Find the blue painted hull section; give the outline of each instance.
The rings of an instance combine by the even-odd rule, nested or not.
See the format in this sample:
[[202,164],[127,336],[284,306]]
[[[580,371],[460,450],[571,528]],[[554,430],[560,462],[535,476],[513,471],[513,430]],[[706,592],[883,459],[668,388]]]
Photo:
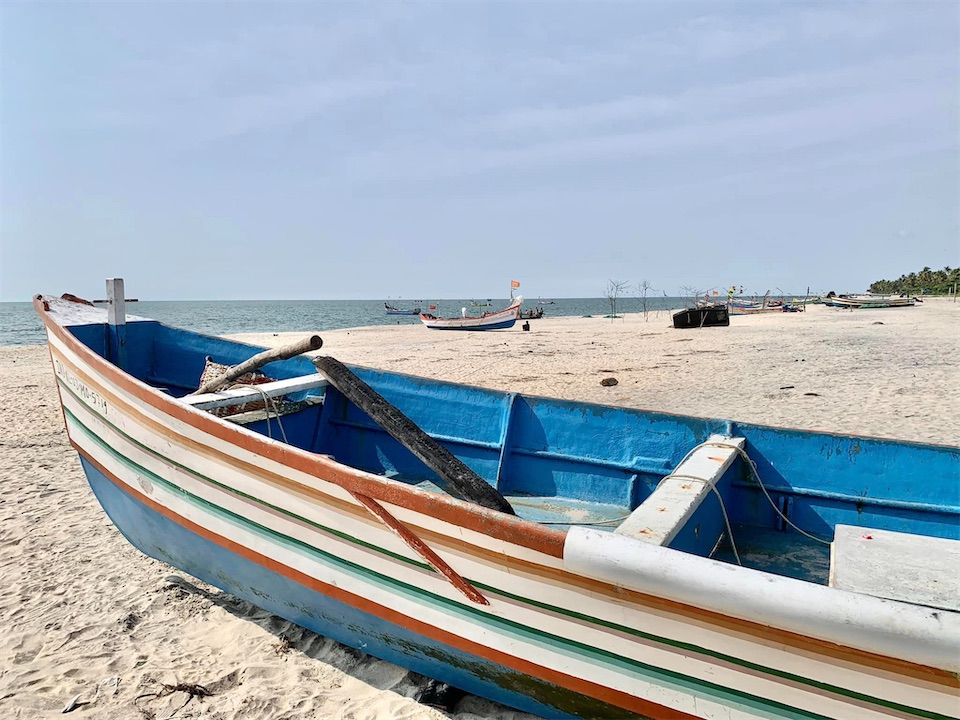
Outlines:
[[[771,497],[792,521],[828,541],[839,523],[960,540],[960,452],[959,448],[770,427],[525,396],[357,367],[357,374],[504,495],[565,499],[619,506],[625,514],[641,503],[690,448],[714,434],[741,436]],[[291,443],[308,451],[333,455],[346,464],[414,484],[434,478],[422,462],[331,387],[321,408],[283,419]],[[238,364],[261,348],[147,322],[127,323],[127,371],[178,396],[195,388],[207,354],[223,364]],[[725,494],[732,524],[787,531],[763,494],[740,463]],[[103,325],[72,327],[72,333],[97,352],[111,358],[116,352]],[[316,372],[307,358],[268,364],[263,370],[278,379]],[[687,552],[705,553],[705,537],[696,543],[676,540]],[[717,517],[696,519],[710,523],[710,537],[720,518],[715,502],[706,504]]]
[[492,324],[477,326],[460,327],[456,326],[427,326],[428,329],[447,330],[470,331],[480,331],[498,329],[507,329],[513,327],[517,321],[514,317],[509,320]]
[[[523,396],[356,367],[355,372],[503,494],[566,498],[623,506],[625,513],[640,504],[689,449],[713,433],[743,436],[759,474],[774,499],[801,527],[828,540],[838,523],[960,539],[960,452],[957,448],[751,425]],[[329,389],[319,424],[312,414],[283,420],[292,443],[307,450],[334,455],[347,464],[412,482],[432,479],[424,465],[336,392]],[[260,348],[164,326],[154,322],[127,323],[127,369],[131,374],[179,395],[195,388],[207,355],[224,364],[238,364]],[[742,471],[733,480],[727,504],[733,524],[785,529],[761,490]],[[76,336],[107,358],[116,353],[102,324],[71,328]],[[280,379],[316,372],[307,358],[298,358],[265,366],[264,371]]]
[[462,652],[310,589],[234,553],[196,534],[158,513],[124,492],[81,455],[82,466],[93,491],[110,519],[130,543],[146,554],[312,631],[385,660],[483,697],[545,717],[556,718],[576,717],[539,702],[529,695],[511,691],[510,685],[550,697],[564,697],[582,707],[592,701],[479,657]]

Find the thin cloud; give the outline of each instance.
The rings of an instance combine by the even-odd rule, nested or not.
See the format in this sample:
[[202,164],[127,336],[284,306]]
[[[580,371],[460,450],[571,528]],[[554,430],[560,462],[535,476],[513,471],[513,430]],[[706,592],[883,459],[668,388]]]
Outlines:
[[647,156],[698,157],[705,153],[728,155],[732,153],[753,154],[780,151],[856,138],[871,130],[908,123],[928,112],[943,112],[944,92],[949,90],[949,83],[932,81],[925,83],[908,83],[889,90],[844,97],[820,105],[779,112],[765,112],[715,121],[687,123],[636,132],[608,133],[530,144],[514,148],[465,147],[458,150],[425,146],[413,150],[399,149],[355,156],[349,169],[355,180],[381,180],[401,176],[420,179],[457,176],[508,169],[516,171],[539,167],[590,162],[619,161]]
[[396,90],[402,83],[376,78],[352,78],[323,82],[314,82],[280,88],[270,92],[241,94],[224,97],[204,97],[170,106],[165,104],[154,105],[146,109],[94,111],[86,122],[91,129],[127,131],[158,134],[192,142],[211,142],[257,132],[264,132],[301,123],[324,113],[339,110],[345,105],[377,98]]
[[695,113],[702,117],[714,117],[740,113],[748,106],[777,101],[799,104],[813,99],[820,103],[827,94],[862,93],[863,89],[888,87],[892,84],[928,80],[932,76],[947,77],[955,69],[939,55],[923,54],[905,58],[893,58],[837,69],[753,78],[741,82],[691,88],[670,94],[637,95],[581,105],[528,107],[508,110],[485,117],[467,125],[466,131],[480,135],[487,133],[505,135],[527,131],[555,134],[571,131],[584,132],[610,123],[637,122]]

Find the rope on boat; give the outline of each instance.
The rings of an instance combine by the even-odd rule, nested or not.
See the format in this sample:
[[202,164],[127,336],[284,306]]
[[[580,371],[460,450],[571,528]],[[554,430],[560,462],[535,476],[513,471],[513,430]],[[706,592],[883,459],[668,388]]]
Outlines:
[[[804,536],[819,543],[829,546],[833,543],[815,536],[802,529],[789,519],[780,509],[773,500],[760,477],[756,464],[743,448],[732,444],[712,441],[706,441],[691,449],[676,466],[679,467],[697,450],[704,447],[714,447],[734,450],[746,463],[753,478],[760,487],[764,495],[775,512],[786,524]],[[672,473],[660,479],[657,488],[665,481],[672,478],[681,478],[703,482],[711,488],[718,498],[733,552],[738,564],[743,565],[735,544],[732,529],[722,496],[714,483],[706,479],[687,474],[677,473]],[[599,526],[622,522],[631,516],[626,515],[621,517],[601,521],[587,522],[555,521],[556,522],[540,521],[544,525]]]
[[250,389],[254,390],[260,394],[263,400],[267,434],[268,438],[272,439],[272,435],[270,421],[270,414],[272,409],[284,443],[289,444],[280,418],[281,414],[278,406],[274,398],[268,397],[265,391],[256,384],[238,383],[232,383],[227,388],[241,387],[245,389]]
[[[702,482],[712,489],[718,499],[733,553],[738,565],[742,566],[742,562],[736,547],[731,526],[722,496],[713,481],[687,474],[681,473],[672,473],[662,478],[657,488],[664,482],[669,479],[688,479]],[[696,448],[694,448],[681,462],[678,466],[682,464]]]
[[[722,496],[714,483],[706,479],[683,473],[672,473],[663,477],[656,486],[654,493],[667,479],[687,479],[705,483],[717,496],[726,527],[732,550],[737,563],[742,566],[742,562],[735,544],[732,529]],[[540,522],[546,525],[558,524],[582,526],[599,526],[622,522],[630,517],[629,513],[621,517],[591,522],[573,522],[569,521],[557,522]],[[676,466],[679,467],[698,449],[709,443],[705,443],[692,448]]]
[[621,522],[629,518],[631,514],[629,514],[618,517],[596,521],[585,521],[579,522],[570,520],[554,521],[534,521],[538,524],[545,525],[587,526],[602,526]]
[[803,530],[790,520],[777,506],[770,495],[761,479],[755,463],[743,449],[737,446],[731,444],[708,441],[703,443],[697,447],[710,446],[735,450],[744,460],[750,469],[752,475],[759,485],[769,503],[779,517],[791,527],[798,532],[806,537],[822,544],[830,546],[832,543],[817,537]]

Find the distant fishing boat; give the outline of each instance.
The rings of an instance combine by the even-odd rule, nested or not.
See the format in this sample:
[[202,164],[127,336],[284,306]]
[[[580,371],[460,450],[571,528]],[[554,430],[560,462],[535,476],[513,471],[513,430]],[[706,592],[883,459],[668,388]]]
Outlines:
[[729,314],[733,316],[742,315],[750,315],[776,313],[780,313],[784,311],[784,309],[781,305],[776,307],[759,307],[753,308],[733,307],[729,308]]
[[513,327],[520,314],[520,310],[523,300],[523,296],[517,296],[506,309],[494,312],[483,313],[479,316],[468,316],[464,307],[461,317],[438,317],[429,313],[420,314],[421,321],[427,328],[434,329],[479,331],[483,330],[506,329]]
[[782,300],[771,300],[768,293],[761,299],[751,299],[729,295],[726,304],[729,314],[733,316],[763,314],[783,312],[802,312],[809,301],[796,299],[789,303]]
[[422,312],[420,306],[409,309],[398,308],[385,302],[385,311],[387,315],[418,315]]
[[786,311],[787,306],[780,303],[770,305],[754,304],[750,305],[741,303],[728,303],[728,310],[730,315],[752,315],[757,314],[780,313]]
[[741,298],[729,298],[726,303],[728,309],[751,309],[764,307],[764,302],[759,300],[752,300]]
[[768,292],[760,299],[728,295],[726,303],[727,308],[730,315],[742,315],[763,314],[783,311],[783,302],[778,300],[771,300]]
[[[273,351],[125,315],[122,286],[114,282],[107,311],[75,298],[36,296],[33,305],[44,326],[67,434],[100,505],[125,538],[144,553],[308,629],[445,683],[545,718],[599,717],[782,719],[956,718],[960,669],[960,448],[772,427],[538,397],[443,382],[301,355],[322,346],[319,336]],[[69,594],[59,611],[69,618]]]
[[538,305],[551,305],[555,304],[555,300],[546,300],[538,299],[536,303]]
[[822,304],[832,307],[856,309],[866,309],[912,307],[919,301],[914,297],[910,297],[870,295],[829,295],[822,300]]
[[470,305],[474,307],[491,307],[493,303],[489,299],[485,302],[477,301],[470,301]]

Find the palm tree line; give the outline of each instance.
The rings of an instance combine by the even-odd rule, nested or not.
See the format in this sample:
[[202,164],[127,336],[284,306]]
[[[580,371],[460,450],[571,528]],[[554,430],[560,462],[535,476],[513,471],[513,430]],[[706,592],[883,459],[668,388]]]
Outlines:
[[920,271],[902,275],[896,280],[877,280],[870,285],[869,291],[873,293],[896,294],[952,294],[960,283],[960,268],[952,268],[947,266],[940,270],[933,270],[929,267],[925,267]]

